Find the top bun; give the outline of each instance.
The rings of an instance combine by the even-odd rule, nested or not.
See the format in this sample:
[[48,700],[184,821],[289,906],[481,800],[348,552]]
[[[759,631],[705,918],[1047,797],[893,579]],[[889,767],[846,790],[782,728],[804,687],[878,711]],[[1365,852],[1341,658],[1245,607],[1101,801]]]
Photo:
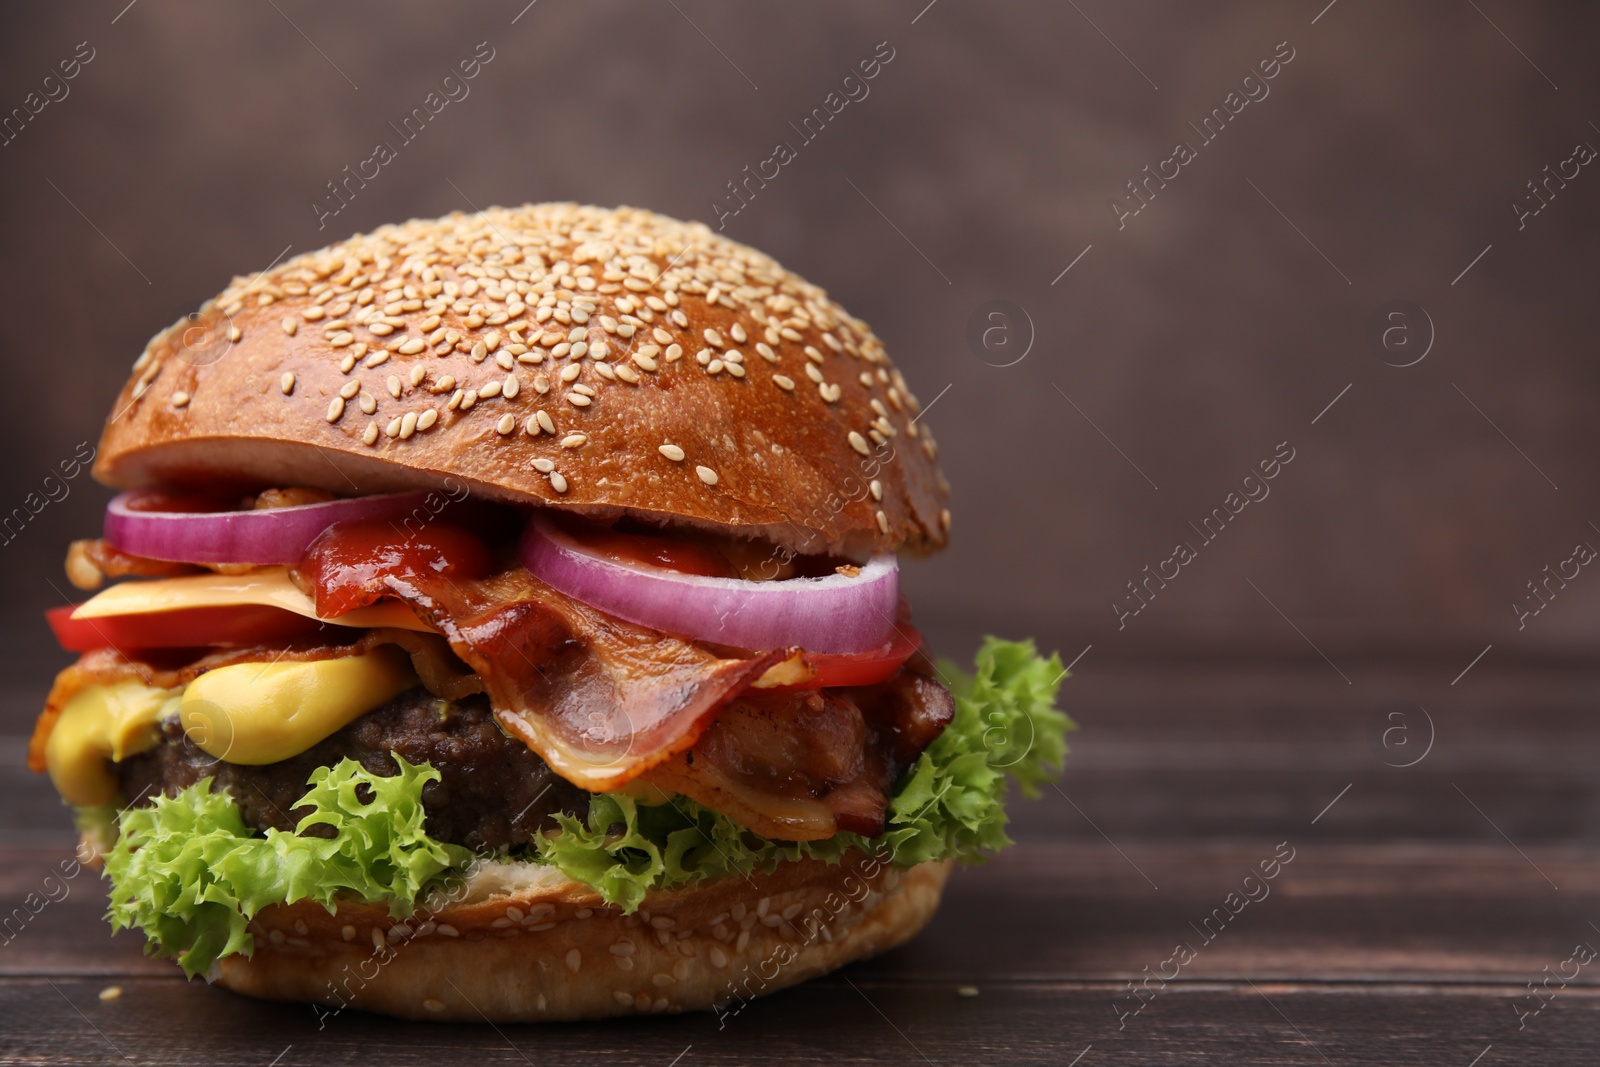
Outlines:
[[813,286],[763,254],[694,225],[638,209],[542,204],[391,225],[289,260],[253,278],[238,278],[219,296],[151,340],[103,433],[95,475],[116,487],[207,483],[313,486],[348,494],[437,486],[452,476],[480,495],[610,517],[625,514],[716,529],[812,552],[924,551],[943,546],[948,531],[947,490],[919,404],[871,331]]

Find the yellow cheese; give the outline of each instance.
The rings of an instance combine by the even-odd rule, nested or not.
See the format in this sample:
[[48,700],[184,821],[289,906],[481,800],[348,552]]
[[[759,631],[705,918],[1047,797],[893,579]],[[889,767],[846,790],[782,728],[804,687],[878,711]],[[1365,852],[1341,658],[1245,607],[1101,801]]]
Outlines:
[[199,676],[187,688],[178,712],[187,737],[202,750],[225,762],[250,765],[274,763],[296,755],[418,683],[407,656],[395,646],[382,645],[362,655],[307,662],[246,663],[214,669]]
[[314,601],[293,584],[284,567],[273,567],[237,576],[210,574],[124,582],[113,585],[78,607],[70,617],[77,619],[165,612],[193,608],[244,605],[259,605],[275,607],[332,624],[354,627],[391,627],[433,632],[406,604],[387,599],[333,618],[322,619],[316,614]]
[[361,655],[306,662],[244,663],[218,668],[200,675],[184,689],[155,689],[134,681],[88,687],[66,703],[46,745],[46,762],[52,781],[66,802],[82,807],[113,803],[119,786],[110,764],[153,747],[159,740],[159,722],[176,714],[191,742],[220,761],[252,765],[272,763],[298,755],[351,722],[418,683],[405,652],[386,644]]
[[136,681],[124,681],[112,685],[88,687],[66,703],[49,737],[45,751],[49,774],[59,793],[69,803],[82,807],[110,804],[118,793],[118,781],[109,769],[109,761],[118,761],[154,746],[159,738],[157,723],[176,709],[182,689],[154,689]]

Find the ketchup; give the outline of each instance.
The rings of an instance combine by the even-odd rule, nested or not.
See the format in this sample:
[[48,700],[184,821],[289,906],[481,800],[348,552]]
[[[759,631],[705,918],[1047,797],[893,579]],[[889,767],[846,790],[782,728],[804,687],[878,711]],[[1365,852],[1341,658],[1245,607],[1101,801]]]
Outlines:
[[309,545],[297,569],[298,579],[310,584],[318,615],[329,619],[370,603],[386,592],[385,578],[444,578],[456,583],[486,577],[494,567],[492,553],[478,536],[458,526],[436,520],[414,531],[404,531],[389,520],[367,520],[331,525]]

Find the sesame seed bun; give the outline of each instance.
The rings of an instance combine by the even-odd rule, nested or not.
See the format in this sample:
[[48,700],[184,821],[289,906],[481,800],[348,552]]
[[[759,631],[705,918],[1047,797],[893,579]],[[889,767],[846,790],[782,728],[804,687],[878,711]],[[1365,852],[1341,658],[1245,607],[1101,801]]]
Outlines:
[[950,863],[926,863],[902,872],[857,855],[836,866],[810,860],[784,863],[770,875],[729,876],[688,891],[651,893],[633,916],[605,906],[592,890],[537,865],[496,862],[476,865],[455,893],[456,901],[397,922],[380,905],[342,905],[334,916],[310,902],[266,908],[253,920],[254,955],[222,959],[217,984],[249,996],[363,1009],[413,1019],[508,1022],[569,1020],[716,1008],[732,1013],[745,1002],[904,943],[931,920],[949,872]]
[[638,209],[543,204],[388,226],[297,257],[252,278],[238,277],[223,293],[151,340],[118,399],[101,441],[95,476],[118,488],[217,481],[314,486],[347,494],[436,486],[453,476],[481,495],[610,516],[624,514],[716,528],[808,551],[929,550],[942,546],[948,532],[947,490],[919,404],[869,328],[767,256],[694,225]]

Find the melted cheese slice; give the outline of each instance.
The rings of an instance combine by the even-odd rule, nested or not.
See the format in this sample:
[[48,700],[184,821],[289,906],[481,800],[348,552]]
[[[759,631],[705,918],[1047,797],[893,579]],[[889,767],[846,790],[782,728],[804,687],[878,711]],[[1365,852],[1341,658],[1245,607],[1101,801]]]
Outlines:
[[418,683],[405,652],[394,646],[381,645],[362,655],[307,662],[243,663],[201,673],[187,688],[177,711],[186,734],[197,747],[220,760],[236,764],[263,765],[291,758]]
[[314,601],[293,584],[285,567],[273,567],[237,576],[213,574],[123,582],[109,587],[78,607],[70,617],[77,619],[157,613],[194,608],[245,605],[271,606],[334,625],[365,628],[389,627],[436,633],[402,602],[387,599],[333,618],[322,618],[316,614]]
[[158,721],[176,711],[183,689],[154,689],[132,680],[109,685],[87,687],[65,704],[46,745],[47,770],[60,795],[69,803],[83,808],[111,804],[118,794],[118,782],[107,764],[149,749],[159,741]]
[[47,769],[54,784],[66,802],[83,808],[114,803],[120,786],[110,764],[151,748],[160,741],[160,721],[176,715],[193,743],[220,761],[250,765],[274,763],[302,752],[419,682],[406,655],[397,647],[384,645],[364,654],[323,660],[236,664],[207,671],[183,689],[157,689],[132,681],[86,688],[66,703],[46,745]]

